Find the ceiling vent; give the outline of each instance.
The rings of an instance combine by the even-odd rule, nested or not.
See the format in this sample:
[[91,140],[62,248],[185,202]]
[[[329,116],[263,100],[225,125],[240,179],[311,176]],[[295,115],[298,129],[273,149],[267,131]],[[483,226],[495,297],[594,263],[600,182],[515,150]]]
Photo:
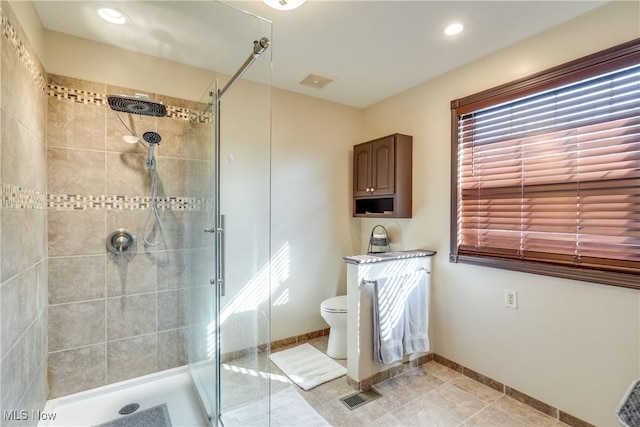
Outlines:
[[311,87],[317,89],[322,89],[328,84],[334,81],[336,79],[333,77],[318,75],[319,74],[309,73],[303,80],[298,83],[301,85]]

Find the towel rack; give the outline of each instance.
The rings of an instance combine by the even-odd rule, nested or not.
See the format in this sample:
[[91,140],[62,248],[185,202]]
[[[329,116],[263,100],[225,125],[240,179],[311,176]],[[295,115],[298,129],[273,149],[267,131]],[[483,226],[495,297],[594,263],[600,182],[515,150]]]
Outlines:
[[[376,279],[363,279],[363,284],[374,284],[376,283]],[[428,269],[424,267],[422,267],[418,269],[414,272],[423,271],[427,274],[431,274],[431,271]]]

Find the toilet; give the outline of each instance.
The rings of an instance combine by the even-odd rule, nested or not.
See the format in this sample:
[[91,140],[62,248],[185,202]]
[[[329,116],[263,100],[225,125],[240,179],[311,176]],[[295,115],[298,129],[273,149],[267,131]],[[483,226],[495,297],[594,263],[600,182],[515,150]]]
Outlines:
[[326,299],[321,304],[321,315],[326,322],[330,326],[330,330],[328,342],[327,355],[335,359],[347,359],[347,296],[343,295]]

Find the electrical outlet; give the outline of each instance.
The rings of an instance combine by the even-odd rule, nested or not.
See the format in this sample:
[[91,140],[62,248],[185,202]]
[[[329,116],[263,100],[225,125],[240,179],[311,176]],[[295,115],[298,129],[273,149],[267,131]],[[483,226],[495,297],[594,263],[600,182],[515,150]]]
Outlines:
[[505,290],[504,297],[504,301],[505,307],[516,309],[518,308],[518,306],[517,291],[511,290]]

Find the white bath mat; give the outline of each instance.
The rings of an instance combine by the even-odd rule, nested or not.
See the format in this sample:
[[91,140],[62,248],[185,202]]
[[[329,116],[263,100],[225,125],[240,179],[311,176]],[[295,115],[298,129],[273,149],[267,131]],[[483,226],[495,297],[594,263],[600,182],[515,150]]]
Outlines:
[[228,412],[223,411],[222,418],[225,426],[232,427],[240,426],[245,427],[270,425],[276,427],[327,427],[331,425],[308,404],[304,398],[298,393],[294,387],[290,386],[285,389],[271,396],[241,407]]
[[270,358],[283,372],[290,379],[304,390],[308,390],[320,384],[327,382],[344,375],[347,373],[347,369],[308,343],[296,347],[271,354]]

